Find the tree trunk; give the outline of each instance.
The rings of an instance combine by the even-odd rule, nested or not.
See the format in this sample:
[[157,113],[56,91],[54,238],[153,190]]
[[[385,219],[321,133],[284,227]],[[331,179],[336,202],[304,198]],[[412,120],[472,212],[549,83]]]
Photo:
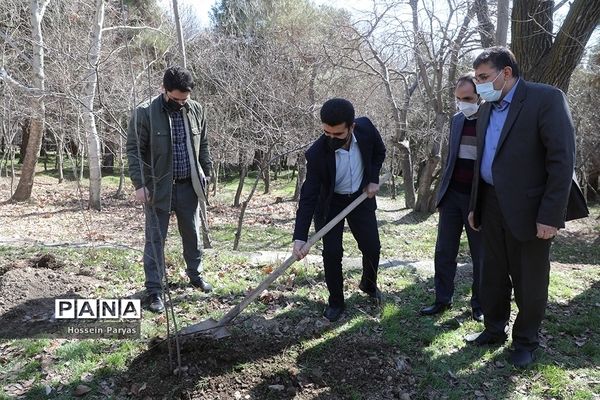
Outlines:
[[547,83],[567,92],[572,74],[584,54],[586,45],[595,29],[600,23],[600,1],[580,0],[573,1],[566,17],[553,43],[552,40],[552,22],[553,1],[526,0],[516,0],[513,6],[512,17],[512,48],[525,78],[537,82]]
[[298,173],[293,197],[293,201],[298,201],[300,197],[300,194],[302,186],[306,177],[306,162],[304,154],[300,152],[297,157],[297,167]]
[[240,154],[239,163],[239,170],[240,168],[238,186],[234,197],[234,201],[233,206],[236,207],[240,207],[240,199],[244,185],[244,182],[248,171],[248,167],[245,161]]
[[475,11],[477,16],[478,22],[478,31],[481,39],[482,47],[486,48],[494,46],[495,34],[494,30],[494,26],[491,21],[489,15],[487,0],[475,0]]
[[219,177],[221,165],[221,164],[220,160],[215,163],[214,173],[212,179],[212,194],[214,198],[217,194],[217,189],[219,181]]
[[436,116],[436,131],[438,132],[437,136],[433,141],[429,153],[429,157],[421,173],[419,181],[418,199],[414,209],[421,212],[429,212],[434,211],[431,206],[432,202],[431,199],[436,195],[432,189],[433,177],[437,167],[440,163],[441,155],[442,140],[444,128],[444,122],[446,118],[445,114],[438,113]]
[[415,211],[429,211],[429,201],[432,196],[432,190],[431,186],[434,173],[440,161],[442,139],[445,116],[443,110],[443,100],[439,89],[443,80],[443,65],[439,65],[434,75],[428,74],[427,65],[421,54],[427,54],[428,51],[424,36],[419,27],[417,0],[410,0],[410,4],[412,9],[412,16],[413,28],[415,35],[414,53],[417,65],[418,79],[422,82],[429,105],[434,111],[436,116],[435,121],[435,128],[437,133],[430,146],[428,159],[420,174],[419,179],[418,197],[414,207]]
[[63,183],[64,179],[64,137],[61,131],[57,137],[57,151],[56,168],[58,172],[58,184]]
[[271,174],[269,161],[271,157],[271,152],[270,151],[263,153],[263,157],[262,157],[259,162],[261,166],[262,176],[264,183],[264,194],[269,194],[270,192]]
[[238,219],[238,223],[235,235],[234,240],[233,250],[237,251],[239,247],[239,243],[240,243],[243,224],[243,220],[247,207],[255,192],[261,175],[261,171],[259,170],[251,190],[246,200],[242,204],[242,205]]
[[179,12],[178,4],[178,0],[173,0],[172,2],[175,22],[178,42],[179,49],[179,53],[181,60],[182,65],[185,69],[187,66],[187,61],[186,56],[185,45]]
[[[45,112],[45,105],[43,97],[34,97],[31,104],[32,112],[29,132],[30,135],[18,185],[10,200],[23,201],[28,200],[31,196],[35,174],[35,169],[39,155],[44,128]],[[45,90],[44,73],[44,48],[41,23],[49,0],[31,0],[31,19],[33,42],[33,61],[34,87],[41,90]]]
[[100,154],[101,150],[100,141],[95,121],[94,108],[94,101],[97,84],[97,67],[100,54],[105,5],[103,0],[96,0],[96,10],[95,21],[92,28],[91,42],[88,57],[89,65],[85,73],[84,81],[86,82],[83,91],[82,101],[84,108],[83,114],[84,126],[87,141],[88,153],[89,177],[89,208],[101,211],[101,158]]
[[516,0],[513,4],[512,15],[511,38],[511,48],[514,53],[520,68],[521,75],[526,79],[531,79],[532,73],[539,68],[539,63],[544,54],[548,52],[552,46],[552,22],[553,1],[525,0]]
[[510,19],[510,9],[509,0],[498,0],[497,5],[497,24],[496,35],[495,39],[496,45],[505,46],[507,45],[507,38],[508,30]]
[[123,137],[119,133],[119,146],[118,150],[119,160],[119,166],[120,172],[119,183],[117,191],[115,195],[116,198],[123,198],[124,196],[123,190],[125,179],[125,168],[123,146]]
[[30,136],[30,127],[31,121],[27,118],[21,126],[21,143],[19,149],[19,163],[23,163],[26,155]]
[[390,168],[389,168],[391,179],[390,178],[391,194],[391,200],[395,200],[397,195],[397,191],[395,179],[395,170],[396,152],[396,148],[395,146],[391,146],[391,155],[388,157],[389,159]]

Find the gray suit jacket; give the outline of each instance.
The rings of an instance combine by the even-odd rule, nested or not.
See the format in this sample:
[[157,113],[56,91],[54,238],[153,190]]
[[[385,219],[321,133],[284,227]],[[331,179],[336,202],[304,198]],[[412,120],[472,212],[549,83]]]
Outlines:
[[[567,205],[570,194],[575,161],[575,149],[574,130],[566,98],[563,92],[553,86],[529,82],[522,79],[518,83],[499,140],[492,167],[492,172],[495,189],[503,216],[511,232],[518,240],[525,241],[535,239],[537,231],[536,222],[562,229],[566,217]],[[480,107],[477,125],[477,139],[478,153],[471,199],[470,209],[474,211],[476,225],[481,224],[485,230],[485,221],[481,221],[480,163],[482,158],[486,130],[489,122],[492,104],[487,102]]]
[[458,112],[452,117],[451,122],[447,159],[439,188],[436,199],[436,208],[439,206],[449,186],[454,170],[460,147],[462,132],[465,120],[465,116],[462,112]]

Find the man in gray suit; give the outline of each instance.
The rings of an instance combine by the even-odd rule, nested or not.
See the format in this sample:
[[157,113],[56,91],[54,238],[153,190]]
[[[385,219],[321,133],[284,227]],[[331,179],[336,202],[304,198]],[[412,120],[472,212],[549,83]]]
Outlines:
[[450,131],[447,160],[437,197],[437,207],[439,211],[439,220],[434,263],[435,300],[433,304],[420,310],[420,315],[433,315],[441,313],[451,307],[454,291],[454,281],[457,269],[457,258],[463,227],[466,231],[473,267],[473,275],[471,297],[472,318],[479,322],[483,321],[483,314],[479,301],[479,284],[481,264],[481,242],[480,233],[472,229],[467,221],[476,154],[476,122],[480,100],[475,90],[474,75],[469,73],[458,78],[454,92],[459,110],[452,118]]
[[512,331],[511,363],[517,367],[526,367],[534,361],[534,351],[539,345],[538,333],[547,303],[550,266],[549,257],[551,243],[557,232],[564,224],[574,169],[575,157],[574,130],[566,97],[559,89],[548,85],[528,82],[519,77],[519,69],[514,56],[506,47],[493,47],[483,51],[473,63],[478,94],[487,102],[480,109],[477,127],[477,140],[478,152],[470,207],[469,222],[474,229],[481,229],[484,247],[480,289],[485,328],[481,333],[468,336],[466,340],[477,345],[504,343],[510,315],[511,292],[513,288],[518,312]]

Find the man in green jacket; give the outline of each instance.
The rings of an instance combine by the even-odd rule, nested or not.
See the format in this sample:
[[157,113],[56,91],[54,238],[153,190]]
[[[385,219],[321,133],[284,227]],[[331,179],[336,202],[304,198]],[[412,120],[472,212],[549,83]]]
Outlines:
[[190,99],[194,83],[191,73],[182,67],[174,66],[165,71],[163,79],[164,93],[137,107],[132,114],[128,129],[127,150],[130,176],[136,190],[134,198],[145,205],[145,245],[143,258],[146,290],[150,312],[160,312],[164,310],[162,295],[165,282],[164,247],[171,211],[175,212],[182,241],[187,274],[191,285],[210,293],[212,286],[202,278],[201,247],[199,235],[199,202],[206,202],[205,188],[212,170],[212,162],[209,152],[204,111],[200,104]]

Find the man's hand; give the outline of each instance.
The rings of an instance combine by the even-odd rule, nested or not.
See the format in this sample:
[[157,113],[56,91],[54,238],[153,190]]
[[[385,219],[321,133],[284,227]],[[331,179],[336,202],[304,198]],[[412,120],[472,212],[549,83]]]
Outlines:
[[559,230],[555,227],[550,226],[539,223],[536,223],[537,227],[537,237],[544,240],[551,239],[555,237],[558,231]]
[[145,203],[149,201],[150,201],[150,194],[147,188],[145,187],[141,187],[135,191],[135,200],[140,203]]
[[301,240],[295,240],[294,243],[292,251],[293,255],[295,256],[297,260],[301,260],[302,259],[307,255],[309,251],[309,247],[307,245],[306,247],[306,242]]
[[369,183],[364,190],[367,194],[368,199],[369,198],[373,198],[378,192],[380,187],[380,185],[376,183]]
[[475,231],[479,231],[480,229],[480,227],[475,227],[474,214],[473,210],[472,212],[471,210],[468,215],[468,222],[471,228]]

